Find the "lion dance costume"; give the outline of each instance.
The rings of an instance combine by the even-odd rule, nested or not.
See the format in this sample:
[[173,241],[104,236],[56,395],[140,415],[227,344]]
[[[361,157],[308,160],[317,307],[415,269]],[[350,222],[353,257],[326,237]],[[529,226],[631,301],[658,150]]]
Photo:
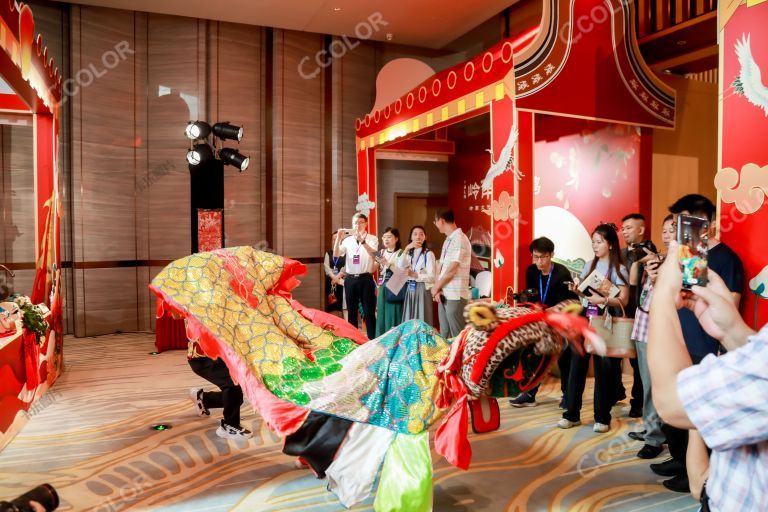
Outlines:
[[432,327],[418,320],[406,322],[370,342],[356,328],[334,316],[302,306],[289,295],[306,267],[295,261],[245,246],[192,255],[172,262],[155,277],[150,287],[158,296],[158,317],[168,312],[185,317],[188,337],[197,340],[210,358],[221,357],[253,405],[274,432],[285,437],[284,452],[304,459],[347,508],[375,493],[374,508],[378,511],[426,511],[432,508],[432,468],[428,432],[440,422],[434,440],[436,451],[457,467],[469,468],[471,447],[467,439],[469,404],[484,396],[513,396],[538,384],[562,349],[565,335],[573,342],[586,336],[598,344],[584,319],[562,312],[565,306],[545,311],[526,307],[498,308],[486,303],[467,306],[468,327],[453,341],[442,338]]

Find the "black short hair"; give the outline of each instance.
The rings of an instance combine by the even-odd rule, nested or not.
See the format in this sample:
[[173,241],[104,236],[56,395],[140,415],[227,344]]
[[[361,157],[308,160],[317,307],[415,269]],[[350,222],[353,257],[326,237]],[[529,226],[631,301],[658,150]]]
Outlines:
[[353,215],[353,219],[356,218],[361,218],[365,220],[367,223],[368,219],[368,216],[361,212],[358,212]]
[[711,222],[713,219],[716,211],[716,207],[710,199],[700,194],[689,194],[682,197],[669,207],[669,211],[674,214],[679,214],[686,210],[691,215],[704,217]]
[[663,219],[663,223],[665,223],[669,221],[673,221],[674,219],[674,214],[670,213]]
[[454,213],[452,209],[441,209],[436,211],[435,216],[435,220],[439,220],[441,219],[449,223],[455,223],[455,217]]
[[398,229],[394,227],[387,226],[384,230],[382,234],[390,233],[397,239],[395,247],[398,251],[401,249],[400,234]]
[[529,251],[531,254],[535,251],[542,253],[554,253],[555,246],[553,241],[546,237],[540,237],[535,239],[530,243],[529,247]]
[[640,213],[630,213],[622,218],[622,223],[628,220],[639,220],[645,222],[646,220],[645,216]]

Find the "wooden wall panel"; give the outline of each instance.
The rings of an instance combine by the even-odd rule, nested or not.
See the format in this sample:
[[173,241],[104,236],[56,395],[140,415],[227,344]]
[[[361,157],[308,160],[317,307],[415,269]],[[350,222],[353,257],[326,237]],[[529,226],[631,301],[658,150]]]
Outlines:
[[134,26],[132,14],[109,9],[82,7],[80,20],[81,28],[78,57],[73,63],[77,94],[73,98],[74,115],[73,122],[81,128],[75,151],[81,152],[79,200],[82,207],[80,219],[81,229],[75,231],[76,258],[86,261],[134,259],[136,254],[134,189],[134,128],[132,120],[135,101],[132,56],[126,55],[127,59],[111,69],[104,68],[103,57],[120,44],[134,45],[133,38]]
[[[30,125],[0,125],[0,147],[3,151],[0,155],[0,213],[2,217],[2,236],[0,240],[0,262],[33,262],[35,258],[35,234],[34,165],[33,130],[30,116]],[[26,294],[31,293],[31,287],[26,289],[16,287],[16,291]]]
[[[137,99],[134,78],[134,55],[127,51],[109,67],[105,67],[105,54],[114,53],[116,47],[135,49],[133,13],[110,9],[73,6],[71,13],[73,58],[70,87],[65,88],[72,94],[68,97],[72,116],[72,181],[73,186],[72,259],[75,265],[106,261],[134,260],[137,255],[135,177],[135,132],[134,111]],[[135,269],[93,269],[75,271],[75,335],[82,336],[138,329]],[[119,273],[121,282],[112,281]],[[130,287],[131,293],[120,293]],[[119,293],[107,293],[112,289]]]
[[262,98],[263,79],[262,28],[237,24],[216,22],[211,24],[208,66],[210,81],[208,122],[227,121],[244,128],[243,141],[238,145],[236,141],[226,141],[226,147],[237,147],[242,154],[250,157],[249,169],[241,173],[232,166],[225,166],[225,246],[256,245],[265,238],[262,225],[263,208],[262,179],[262,119],[264,106]]
[[275,183],[274,206],[276,215],[275,244],[277,252],[289,257],[316,257],[321,255],[324,247],[323,227],[323,94],[322,73],[312,78],[302,78],[299,74],[299,63],[305,56],[313,60],[316,53],[322,49],[323,39],[321,35],[282,30],[275,30],[274,83],[274,120],[275,138],[274,143]]
[[[0,220],[0,263],[29,263],[35,261],[35,227],[33,153],[33,132],[31,117],[19,121],[26,124],[10,125],[0,125]],[[0,296],[13,293],[21,293],[27,295],[31,294],[35,270],[16,270],[13,277],[0,268]]]
[[190,181],[185,156],[189,142],[184,135],[184,130],[189,120],[204,119],[204,91],[200,87],[200,77],[205,75],[205,68],[200,69],[199,40],[205,38],[204,28],[197,19],[154,14],[148,14],[147,31],[147,156],[145,172],[151,185],[145,190],[149,197],[149,253],[152,259],[175,259],[189,254],[191,247]]
[[118,332],[136,332],[138,323],[136,303],[137,303],[136,268],[105,268],[103,269],[89,269],[82,271],[86,289],[83,303],[86,332],[88,336]]
[[334,146],[334,192],[333,229],[351,226],[351,218],[354,213],[357,200],[357,176],[355,138],[355,120],[371,110],[375,101],[375,80],[377,71],[376,66],[376,47],[374,43],[362,42],[333,62],[334,82],[334,126],[333,130]]
[[323,265],[322,264],[306,264],[307,270],[306,275],[298,277],[301,283],[293,292],[293,298],[302,304],[309,307],[321,309],[324,303],[324,277]]

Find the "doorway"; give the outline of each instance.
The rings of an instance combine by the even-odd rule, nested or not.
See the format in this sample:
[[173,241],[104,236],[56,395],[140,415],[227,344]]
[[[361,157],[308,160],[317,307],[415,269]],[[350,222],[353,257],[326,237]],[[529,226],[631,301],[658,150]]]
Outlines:
[[411,227],[415,225],[422,225],[425,229],[429,248],[439,256],[444,236],[437,230],[433,222],[436,212],[441,209],[448,208],[448,195],[443,195],[408,193],[395,193],[395,224],[401,232],[401,242],[404,247],[409,243],[408,237]]

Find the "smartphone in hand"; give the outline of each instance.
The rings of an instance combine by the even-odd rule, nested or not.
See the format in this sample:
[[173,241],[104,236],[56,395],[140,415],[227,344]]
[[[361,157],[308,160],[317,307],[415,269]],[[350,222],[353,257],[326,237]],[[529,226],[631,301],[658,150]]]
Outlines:
[[708,280],[707,276],[708,268],[708,241],[709,221],[706,219],[680,214],[677,220],[678,257],[683,276],[682,281],[682,287],[688,289],[695,285],[706,286]]

